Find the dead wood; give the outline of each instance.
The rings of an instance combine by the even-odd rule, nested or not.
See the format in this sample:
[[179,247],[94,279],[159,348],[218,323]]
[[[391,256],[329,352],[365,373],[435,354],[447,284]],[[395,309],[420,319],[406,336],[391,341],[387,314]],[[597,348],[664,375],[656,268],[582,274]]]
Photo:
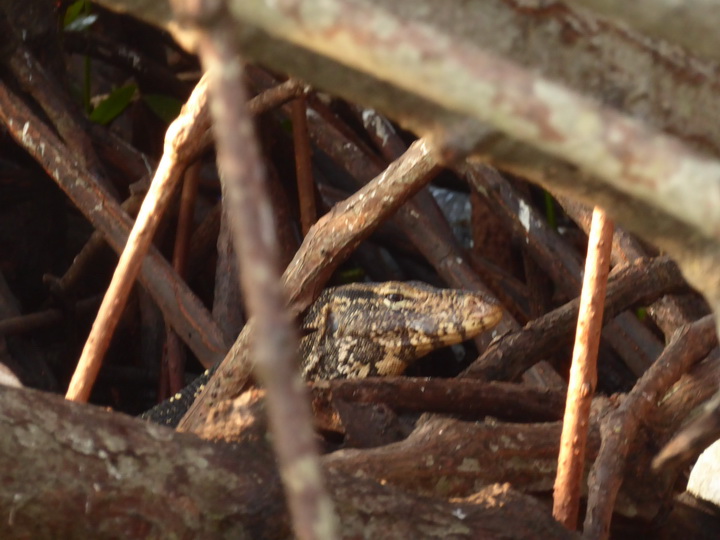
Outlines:
[[[360,478],[368,478],[413,492],[436,497],[467,497],[485,485],[508,482],[519,491],[535,494],[549,493],[552,489],[559,447],[561,424],[557,422],[520,424],[503,422],[490,418],[477,422],[434,416],[424,417],[406,439],[398,440],[408,428],[407,422],[393,425],[387,423],[388,416],[354,410],[344,413],[341,408],[328,409],[336,404],[334,399],[328,399],[324,385],[315,385],[315,414],[319,411],[318,402],[325,404],[320,421],[321,428],[343,431],[350,422],[348,445],[359,442],[362,449],[348,448],[325,455],[323,461],[329,468]],[[611,475],[616,479],[625,478],[613,510],[626,516],[651,521],[672,498],[674,485],[680,471],[674,470],[660,475],[651,469],[651,461],[659,446],[679,427],[690,410],[708,393],[716,389],[711,376],[704,376],[704,390],[694,385],[681,385],[668,392],[672,397],[655,413],[647,409],[638,410],[645,429],[637,431],[629,427],[616,428],[618,417],[628,422],[628,405],[615,412],[618,400],[596,399],[593,406],[585,467],[586,477],[600,450],[601,433],[623,433],[629,459]],[[214,441],[234,433],[233,440],[241,442],[263,439],[267,428],[264,414],[264,392],[253,389],[236,399],[222,402],[199,435]],[[399,397],[376,391],[385,381],[369,382],[367,392],[361,389],[365,381],[346,381],[338,384],[341,393],[364,396],[377,396],[396,406],[395,413],[407,406],[408,391],[397,384],[390,384],[386,388],[401,388]],[[680,350],[676,347],[668,352],[663,363],[681,361],[689,356],[675,357]],[[483,415],[503,408],[500,403],[476,408],[476,414]],[[697,369],[707,374],[708,369],[718,369],[716,363],[700,364]],[[508,398],[521,389],[521,384],[516,389],[505,394]],[[373,441],[384,446],[369,448]],[[636,392],[641,397],[644,391],[641,385]],[[605,470],[608,465],[594,465]],[[375,405],[368,399],[365,405]],[[613,444],[610,439],[602,444]]]
[[[355,101],[376,106],[423,133],[432,132],[450,160],[473,149],[495,165],[612,211],[614,217],[678,258],[686,275],[714,306],[720,296],[716,281],[709,279],[707,269],[717,267],[718,247],[713,240],[714,212],[698,214],[698,209],[712,207],[696,197],[706,191],[701,183],[693,188],[686,182],[693,178],[717,178],[717,163],[699,156],[678,141],[663,137],[607,107],[600,107],[517,68],[527,64],[561,80],[564,84],[594,96],[597,100],[686,138],[715,152],[713,128],[703,120],[717,107],[714,71],[701,62],[665,51],[640,36],[565,7],[547,12],[541,6],[520,10],[513,2],[479,3],[476,11],[449,9],[442,18],[431,9],[418,9],[417,3],[369,4],[362,18],[374,17],[378,25],[358,24],[357,5],[336,0],[333,21],[320,23],[314,19],[289,12],[252,1],[234,4],[233,13],[245,23],[241,46],[248,55],[276,68],[298,74]],[[518,42],[526,43],[528,27],[533,29],[541,47],[514,47],[505,26],[491,23],[505,17],[517,24]],[[162,26],[168,23],[167,9],[144,10],[135,5],[137,15]],[[346,48],[332,41],[341,35],[356,41],[352,55],[344,56]],[[397,27],[390,43],[373,32],[376,27]],[[651,162],[667,171],[676,171],[685,181],[676,183],[672,174],[657,175]],[[665,105],[676,100],[694,104],[682,113]],[[410,62],[403,51],[408,47],[425,51]],[[447,60],[439,64],[422,62],[423,58],[441,56]],[[684,185],[683,195],[667,197],[675,185]],[[573,47],[568,46],[564,28],[573,28]],[[653,91],[647,90],[647,70],[653,72]],[[123,0],[105,2],[117,9],[127,7]],[[579,133],[577,127],[592,125],[593,133]],[[344,31],[327,34],[328,23]],[[453,84],[459,78],[465,81],[460,92]],[[594,119],[589,123],[574,122],[580,116]],[[496,129],[480,125],[478,121],[490,121]],[[544,150],[537,150],[517,140],[524,140]],[[496,128],[510,134],[515,140],[500,135]],[[498,59],[506,54],[515,64]],[[505,101],[505,108],[489,95]],[[598,39],[597,29],[603,29],[603,39]],[[465,58],[474,58],[469,70]],[[608,133],[623,134],[621,141]],[[368,73],[384,81],[377,84]],[[556,46],[559,54],[547,56]],[[622,64],[616,58],[633,58]],[[617,171],[634,171],[626,177]],[[680,173],[694,169],[698,174]],[[580,139],[594,144],[577,144]],[[481,5],[492,11],[484,14]]]
[[[312,227],[295,256],[284,272],[283,277],[290,313],[295,316],[305,310],[319,294],[332,273],[362,241],[366,238],[405,201],[425,185],[437,172],[438,168],[425,141],[417,140],[403,156],[391,164],[382,174],[352,196],[336,206]],[[253,326],[252,319],[243,329],[216,373],[180,423],[179,428],[186,431],[196,431],[205,423],[206,416],[203,403],[205,399],[225,399],[237,397],[247,386],[250,374],[250,361],[247,353]]]
[[[213,443],[93,407],[66,402],[59,397],[30,390],[0,387],[0,421],[5,435],[0,442],[0,460],[14,465],[3,470],[3,485],[0,491],[0,508],[6,517],[0,524],[2,537],[65,538],[171,537],[254,538],[290,538],[289,523],[272,454],[265,437],[232,445]],[[328,486],[337,506],[344,538],[575,538],[551,520],[540,504],[506,487],[486,488],[464,501],[449,502],[423,497],[330,471]]]
[[[121,251],[129,235],[132,221],[120,206],[102,186],[95,175],[84,169],[69,155],[66,147],[58,138],[4,83],[0,88],[2,119],[7,126],[16,126],[12,131],[13,136],[34,156],[95,226],[102,230],[108,243],[117,251]],[[140,278],[173,325],[178,328],[196,354],[211,366],[227,348],[224,337],[197,298],[157,250],[152,247],[140,270]]]
[[[572,338],[580,300],[576,299],[561,307],[529,323],[520,331],[495,342],[466,370],[464,375],[489,380],[513,380],[534,364],[563,344],[567,344]],[[661,257],[648,261],[637,260],[630,266],[618,270],[616,275],[611,276],[606,297],[605,320],[639,301],[650,301],[666,293],[683,286],[684,281],[675,264],[666,258]]]
[[[519,238],[524,239],[528,253],[553,283],[568,299],[578,296],[582,279],[581,263],[577,253],[570,245],[547,221],[540,211],[534,208],[529,200],[514,189],[508,180],[492,169],[479,170],[475,169],[465,176],[471,187],[484,193],[493,201],[506,225]],[[615,319],[608,318],[602,334],[605,342],[609,343],[622,359],[639,376],[654,361],[662,350],[663,344],[649,332],[637,318],[623,312]],[[586,223],[582,222],[585,232],[589,233],[589,216]],[[635,260],[644,256],[641,251],[633,257],[625,261]],[[539,286],[534,288],[543,290],[547,288]]]
[[487,382],[465,379],[416,379],[400,377],[396,378],[378,378],[338,380],[326,382],[319,381],[313,384],[314,396],[334,402],[338,400],[354,403],[382,403],[399,412],[431,412],[456,415],[471,419],[492,416],[506,421],[531,422],[560,420],[564,406],[564,396],[559,392],[533,387],[528,385],[497,382]]
[[280,278],[280,251],[262,155],[249,110],[246,106],[247,97],[243,77],[243,60],[237,50],[236,31],[229,22],[208,25],[208,20],[217,17],[229,21],[227,8],[200,4],[177,5],[173,6],[177,16],[193,27],[197,34],[198,52],[209,81],[208,87],[212,98],[213,129],[216,141],[217,160],[229,226],[246,306],[254,321],[255,337],[252,343],[253,373],[260,384],[266,389],[269,430],[291,518],[293,532],[300,540],[335,540],[340,532],[334,505],[327,491],[314,439],[311,409],[297,364],[299,336],[292,317],[286,309],[286,298]]
[[[574,303],[546,312],[574,294],[579,280],[577,248],[546,225],[526,184],[496,176],[473,196],[489,188],[495,205],[494,223],[510,263],[497,266],[485,260],[478,241],[471,254],[460,247],[432,196],[421,193],[405,201],[447,162],[472,181],[491,164],[562,193],[605,205],[616,217],[672,255],[708,298],[718,300],[717,163],[692,151],[720,155],[716,69],[698,59],[601,18],[557,3],[494,0],[472,3],[450,0],[440,12],[426,1],[368,2],[328,0],[341,11],[330,27],[323,27],[302,8],[321,5],[314,0],[278,5],[248,0],[229,3],[235,15],[223,17],[223,25],[243,24],[235,35],[248,57],[386,113],[424,137],[403,154],[411,139],[373,110],[308,93],[308,131],[316,147],[354,184],[368,186],[338,205],[314,227],[284,276],[293,316],[307,307],[334,271],[356,248],[364,251],[364,266],[407,278],[396,257],[381,270],[383,249],[358,244],[394,212],[405,256],[423,258],[428,279],[476,289],[490,288],[509,310],[501,331],[483,336],[480,349],[501,334],[461,379],[340,381],[314,387],[315,413],[327,451],[323,465],[346,535],[381,537],[491,537],[503,535],[553,537],[560,534],[535,500],[495,484],[505,482],[542,498],[549,490],[555,467],[559,423],[559,392],[534,390],[527,385],[487,382],[470,378],[513,380],[571,340]],[[229,358],[237,391],[191,428],[213,440],[235,435],[234,446],[212,445],[92,411],[69,408],[33,394],[34,408],[6,408],[8,445],[4,469],[8,490],[0,500],[17,535],[63,533],[97,537],[113,529],[135,536],[169,532],[276,538],[288,536],[290,527],[269,447],[263,392],[255,390],[237,396],[249,373],[248,336],[257,326],[247,325]],[[614,259],[621,268],[608,296],[608,315],[679,289],[687,303],[666,296],[648,309],[656,327],[628,310],[604,327],[604,337],[637,378],[650,368],[631,394],[595,401],[588,466],[600,451],[591,476],[587,534],[605,536],[611,514],[629,516],[630,523],[658,521],[684,479],[677,467],[654,474],[648,467],[653,455],[680,427],[693,407],[716,390],[718,354],[708,356],[668,391],[667,387],[690,363],[651,365],[674,330],[706,313],[667,258],[640,259],[656,253],[623,234],[616,236]],[[130,219],[101,188],[94,150],[114,169],[113,185],[123,188],[153,166],[131,147],[119,148],[106,128],[92,128],[92,150],[64,102],[63,89],[43,76],[34,60],[23,66],[24,45],[9,34],[5,64],[45,109],[65,143],[31,112],[11,82],[3,86],[3,121],[15,138],[64,188],[117,249],[126,239]],[[142,279],[206,364],[226,352],[225,339],[184,283],[165,268],[157,250],[151,250]],[[134,71],[139,79],[163,78],[178,93],[189,86],[173,74],[196,68],[192,61],[162,62],[149,74],[145,57],[129,66],[131,55],[103,53],[96,42],[94,56]],[[207,267],[223,209],[217,203],[195,245],[194,273]],[[100,3],[146,10],[145,19],[167,26],[167,3],[108,0]],[[302,82],[293,79],[259,95],[274,105],[311,90]],[[266,166],[283,182],[294,175],[268,150]],[[391,38],[380,40],[379,25],[359,24],[358,7],[367,18],[395,25]],[[443,63],[405,60],[397,52],[409,44],[421,59],[443,57]],[[281,230],[291,241],[296,218],[291,201]],[[207,117],[196,141],[199,153],[212,143]],[[352,56],[332,42],[340,36],[355,41]],[[706,354],[706,336],[680,353]],[[304,182],[302,213],[310,207],[314,186]],[[541,382],[561,388],[565,382],[551,371]],[[583,214],[562,201],[572,219],[583,227]],[[586,100],[555,85],[554,80],[595,100]],[[215,269],[232,281],[234,271],[220,263]],[[309,160],[307,139],[295,159]],[[509,313],[531,322],[521,330]],[[534,522],[548,528],[541,534],[530,530]],[[304,123],[297,104],[293,125]],[[423,412],[451,414],[456,417],[421,416]],[[173,508],[157,507],[163,494]],[[663,130],[680,140],[665,138],[653,130]],[[679,353],[672,344],[662,356]],[[321,172],[315,180],[329,190]]]

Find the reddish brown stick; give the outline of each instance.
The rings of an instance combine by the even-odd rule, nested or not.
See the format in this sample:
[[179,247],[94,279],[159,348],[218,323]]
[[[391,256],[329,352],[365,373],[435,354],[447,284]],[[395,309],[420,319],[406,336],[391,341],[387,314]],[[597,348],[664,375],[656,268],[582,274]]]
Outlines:
[[304,237],[310,229],[316,220],[317,215],[316,210],[311,160],[311,151],[307,120],[307,103],[304,96],[300,96],[291,103],[293,136],[298,193],[302,232]]
[[[200,169],[200,162],[196,161],[185,171],[180,203],[180,209],[177,226],[174,246],[172,264],[179,276],[186,278],[187,258],[192,230],[193,219],[198,189]],[[184,385],[185,350],[179,337],[170,324],[166,324],[166,344],[161,372],[159,398],[166,399],[180,391]]]
[[597,380],[596,362],[601,330],[612,240],[613,225],[601,209],[595,208],[593,215],[593,220],[590,233],[576,337],[571,368],[566,407],[561,438],[557,477],[555,482],[553,512],[554,517],[569,529],[573,530],[577,527],[580,493],[580,484],[582,480],[591,404]]
[[167,205],[187,162],[182,158],[186,156],[177,152],[182,147],[203,114],[207,114],[205,104],[206,94],[204,81],[201,81],[194,90],[180,116],[171,124],[166,135],[164,152],[148,192],[144,200],[88,338],[69,386],[66,398],[75,401],[87,401],[113,334],[145,255],[149,248],[163,212]]
[[589,474],[588,499],[582,537],[590,540],[606,540],[609,536],[612,515],[628,462],[628,457],[642,427],[646,425],[651,412],[658,411],[658,401],[671,390],[672,385],[696,363],[706,357],[717,344],[717,338],[713,316],[709,315],[678,330],[657,361],[646,372],[616,410],[603,417],[601,428],[602,446]]

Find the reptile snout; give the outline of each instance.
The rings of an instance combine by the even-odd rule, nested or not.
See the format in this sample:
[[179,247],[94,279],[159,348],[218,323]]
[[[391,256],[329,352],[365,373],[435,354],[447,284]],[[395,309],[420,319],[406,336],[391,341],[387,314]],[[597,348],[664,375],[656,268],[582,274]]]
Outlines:
[[491,328],[498,324],[502,317],[502,310],[500,306],[485,299],[478,295],[469,295],[465,300],[465,308],[468,315],[464,323],[468,334],[474,335],[480,332]]

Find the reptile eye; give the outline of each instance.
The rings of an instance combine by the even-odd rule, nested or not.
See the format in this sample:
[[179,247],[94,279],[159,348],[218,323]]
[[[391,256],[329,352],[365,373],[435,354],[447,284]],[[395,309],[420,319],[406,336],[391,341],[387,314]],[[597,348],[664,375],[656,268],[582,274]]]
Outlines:
[[405,299],[405,296],[399,293],[389,293],[384,297],[392,302],[399,302]]

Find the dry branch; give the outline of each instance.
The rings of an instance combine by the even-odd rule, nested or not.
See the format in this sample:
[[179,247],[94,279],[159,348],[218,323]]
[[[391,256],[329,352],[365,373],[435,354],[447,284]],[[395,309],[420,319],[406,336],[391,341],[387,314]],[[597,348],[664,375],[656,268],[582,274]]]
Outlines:
[[[464,372],[465,376],[490,380],[512,380],[520,376],[524,371],[560,346],[571,343],[579,308],[579,299],[576,299],[529,323],[519,332],[506,336],[495,342]],[[612,276],[608,286],[605,309],[606,320],[635,303],[641,301],[649,301],[668,292],[684,286],[684,281],[675,264],[667,258],[659,257],[652,260],[642,259],[629,266],[620,269]]]
[[[324,462],[332,469],[363,478],[370,478],[414,492],[437,497],[463,497],[477,491],[481,486],[498,482],[508,482],[516,489],[524,492],[539,493],[551,491],[558,457],[561,423],[511,424],[489,419],[482,422],[466,422],[438,416],[429,419],[417,427],[408,438],[393,444],[371,449],[349,449],[337,451],[324,457]],[[599,450],[600,436],[598,426],[594,423],[590,428],[587,459],[589,466]]]
[[[385,4],[340,0],[321,4],[331,15],[327,18],[312,18],[314,0],[295,2],[298,11],[274,10],[264,3],[239,1],[231,7],[238,18],[249,24],[241,37],[243,50],[251,57],[389,113],[424,133],[434,132],[443,142],[437,146],[456,148],[456,154],[475,147],[486,159],[528,178],[612,210],[612,216],[681,260],[684,273],[712,304],[720,304],[720,281],[713,279],[711,270],[719,265],[720,253],[716,237],[719,196],[718,163],[699,157],[678,142],[650,131],[638,122],[601,107],[491,55],[487,51],[508,55],[520,64],[532,66],[619,109],[640,116],[650,124],[663,128],[717,153],[717,124],[708,120],[718,108],[716,78],[709,66],[654,47],[649,41],[564,7],[556,10],[518,9],[511,1],[481,2],[465,9],[466,3],[451,4],[454,9],[420,9],[417,2]],[[514,137],[538,146],[548,155],[508,139],[468,118],[487,120]],[[156,5],[154,13],[138,10],[136,14],[163,26],[168,18]],[[533,39],[534,47],[516,48],[506,34],[510,29],[521,43]],[[121,0],[103,2],[120,10],[138,3]],[[326,55],[329,60],[287,44],[284,39]],[[373,32],[390,27],[394,28],[392,41]],[[567,166],[569,160],[597,176],[580,173],[576,168]],[[571,47],[562,31],[572,28],[573,42]],[[666,107],[673,102],[693,104],[683,108]],[[496,20],[510,20],[513,24],[496,25]],[[252,31],[252,23],[268,32]],[[385,82],[373,83],[370,74]],[[654,83],[648,86],[648,71]]]
[[620,0],[571,0],[571,2],[588,8],[609,18],[621,21],[650,36],[662,38],[673,44],[681,45],[699,57],[719,61],[720,40],[718,42],[716,29],[720,26],[720,3],[715,0],[700,0],[677,2],[670,0],[650,0],[627,2]]
[[[0,461],[14,464],[4,470],[0,498],[0,510],[7,517],[0,522],[0,533],[3,537],[62,538],[149,538],[190,535],[199,538],[290,538],[289,522],[271,452],[264,438],[231,446],[205,441],[97,408],[65,401],[57,396],[34,391],[0,387],[0,424],[5,435],[0,442]],[[487,488],[466,501],[450,502],[431,499],[329,471],[329,487],[338,508],[344,538],[509,538],[577,538],[554,523],[540,503],[504,487]]]
[[202,131],[202,118],[207,116],[205,81],[201,81],[196,87],[181,114],[170,126],[166,134],[164,151],[148,191],[141,206],[89,335],[66,394],[67,399],[82,401],[87,401],[107,350],[145,256],[149,249],[161,218],[170,202],[178,183],[189,164],[188,156],[193,156],[197,139]]
[[525,385],[497,382],[488,383],[466,379],[416,379],[401,377],[354,379],[314,383],[314,396],[322,395],[327,391],[329,401],[342,400],[352,403],[382,403],[399,412],[422,412],[426,411],[475,418],[487,416],[520,422],[560,420],[564,407],[564,397],[561,393]]
[[[119,205],[101,186],[96,177],[83,168],[69,155],[66,147],[4,84],[0,84],[0,117],[13,137],[46,171],[94,226],[103,232],[107,241],[116,252],[121,252],[132,227],[132,221]],[[155,248],[150,248],[141,269],[140,279],[170,322],[197,356],[200,361],[209,366],[218,361],[227,349],[225,339],[200,302]]]
[[335,540],[338,536],[338,525],[332,502],[326,490],[313,433],[310,407],[297,365],[298,337],[291,318],[285,308],[286,302],[280,276],[279,251],[265,171],[250,114],[245,106],[246,92],[244,87],[242,62],[237,50],[234,29],[228,23],[224,7],[188,3],[180,1],[175,4],[177,14],[194,26],[198,35],[198,51],[204,68],[209,75],[218,165],[244,295],[249,312],[254,319],[255,338],[251,348],[256,378],[267,389],[270,431],[293,522],[293,532],[299,539],[310,540],[316,539]]
[[311,159],[312,151],[307,126],[307,100],[303,97],[299,97],[291,103],[292,113],[293,142],[295,157],[296,173],[300,211],[300,218],[303,235],[307,233],[317,218],[315,203],[315,189],[313,180]]
[[[393,163],[378,177],[345,201],[337,205],[311,229],[283,276],[291,314],[297,315],[307,308],[319,294],[327,280],[340,263],[385,219],[389,217],[406,200],[418,191],[432,178],[436,165],[425,140],[417,140],[404,155]],[[179,429],[190,431],[202,428],[206,418],[206,401],[233,398],[239,395],[246,385],[250,374],[250,368],[247,352],[253,326],[252,319],[245,327],[216,373],[180,423]]]
[[[465,177],[472,187],[480,193],[486,193],[496,208],[500,209],[503,220],[517,236],[524,239],[525,245],[531,256],[552,280],[556,288],[569,298],[577,296],[582,278],[580,259],[576,251],[550,226],[542,215],[524,198],[513,189],[509,182],[496,171],[488,167],[467,167]],[[664,344],[654,337],[633,314],[623,313],[608,323],[603,331],[603,339],[612,346],[630,368],[639,375],[655,360],[662,350]],[[635,260],[643,256],[641,252],[635,256],[624,258],[625,262]],[[589,217],[586,229],[589,233]]]
[[[379,5],[347,0],[325,0],[321,5],[315,0],[298,0],[293,7],[278,5],[274,9],[263,2],[241,1],[232,3],[231,10],[237,18],[257,25],[270,33],[408,89],[449,109],[492,124],[509,135],[577,165],[622,192],[655,205],[669,215],[712,238],[720,228],[715,210],[720,204],[720,164],[698,156],[673,139],[652,132],[638,122],[587,100],[545,79],[534,76],[514,65],[470,44],[452,38],[440,29],[399,17]],[[314,17],[316,9],[326,13],[327,17]],[[393,28],[393,39],[387,39],[387,27]]]
[[96,154],[88,134],[89,120],[84,117],[79,107],[69,98],[60,84],[47,72],[17,34],[12,21],[8,20],[8,14],[0,10],[0,32],[3,36],[3,46],[5,50],[2,60],[5,66],[9,69],[25,91],[32,96],[48,117],[67,147],[78,159],[83,167],[95,175],[109,193],[116,195],[115,188],[103,174],[104,169]]
[[589,484],[588,507],[584,527],[585,537],[594,540],[607,539],[615,499],[622,483],[626,460],[641,422],[656,405],[658,400],[683,373],[687,372],[690,366],[706,356],[717,343],[713,317],[708,316],[679,331],[658,360],[638,382],[633,390],[623,401],[618,409],[603,420],[601,430],[603,440],[599,455],[592,469]]
[[558,462],[558,471],[554,488],[553,516],[571,530],[576,530],[580,503],[580,495],[591,405],[597,384],[597,362],[609,268],[613,231],[613,224],[601,209],[595,207],[590,232],[575,341],[568,385],[567,401],[563,423]]

